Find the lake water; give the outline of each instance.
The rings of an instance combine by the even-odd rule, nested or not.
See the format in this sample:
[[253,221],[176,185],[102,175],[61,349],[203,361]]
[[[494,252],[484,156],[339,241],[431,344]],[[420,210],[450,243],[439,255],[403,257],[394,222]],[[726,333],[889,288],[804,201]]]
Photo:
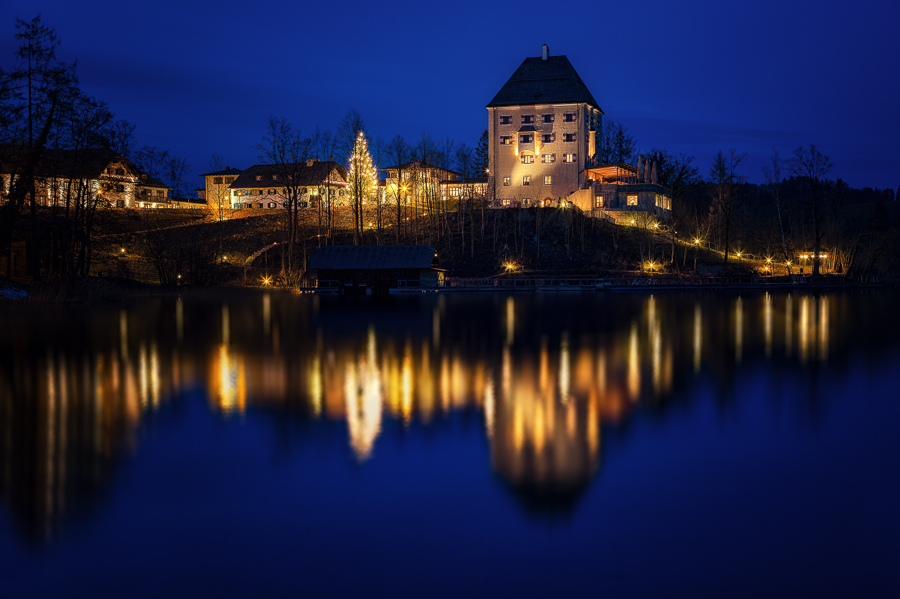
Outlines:
[[251,292],[219,297],[209,294],[72,307],[4,305],[0,320],[0,597],[281,596],[302,597],[900,597],[900,365],[896,292],[866,290],[837,292],[646,292],[404,295],[381,299]]

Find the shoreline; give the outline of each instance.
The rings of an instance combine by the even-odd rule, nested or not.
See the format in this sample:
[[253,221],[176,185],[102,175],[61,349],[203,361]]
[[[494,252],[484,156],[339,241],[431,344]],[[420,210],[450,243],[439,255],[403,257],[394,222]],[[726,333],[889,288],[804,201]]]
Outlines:
[[[99,279],[71,285],[45,283],[15,282],[0,280],[0,303],[23,304],[46,304],[111,303],[143,298],[156,297],[250,295],[261,291],[298,294],[372,295],[372,289],[358,288],[352,293],[343,293],[338,287],[268,287],[237,285],[224,285],[205,287],[184,286],[166,287],[131,281],[114,281]],[[672,284],[668,282],[655,283],[655,278],[637,277],[629,284],[620,279],[608,283],[601,279],[572,280],[573,284],[537,284],[528,279],[494,279],[490,285],[449,285],[442,287],[395,287],[387,290],[389,295],[400,295],[414,293],[561,293],[611,291],[623,292],[662,291],[734,291],[738,290],[761,291],[876,289],[896,289],[898,284],[846,282],[773,282],[719,283],[713,282]]]

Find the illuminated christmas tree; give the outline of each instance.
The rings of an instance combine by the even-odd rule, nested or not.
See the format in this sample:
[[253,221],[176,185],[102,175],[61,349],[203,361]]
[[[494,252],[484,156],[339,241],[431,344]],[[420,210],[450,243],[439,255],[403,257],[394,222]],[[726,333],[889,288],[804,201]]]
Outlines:
[[361,130],[357,136],[356,141],[349,159],[348,179],[351,204],[354,215],[354,244],[359,245],[362,241],[362,206],[368,200],[375,198],[377,190],[377,170],[370,155],[365,134]]

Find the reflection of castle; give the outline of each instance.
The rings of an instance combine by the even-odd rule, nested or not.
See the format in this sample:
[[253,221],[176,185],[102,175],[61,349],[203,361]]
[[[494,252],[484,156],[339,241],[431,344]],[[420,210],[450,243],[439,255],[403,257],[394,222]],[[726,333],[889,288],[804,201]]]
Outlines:
[[765,295],[719,302],[712,311],[693,298],[686,302],[642,298],[626,313],[609,313],[602,330],[573,324],[579,310],[560,312],[560,324],[546,311],[543,330],[528,313],[534,302],[507,298],[480,308],[483,314],[470,331],[459,324],[471,320],[471,306],[449,303],[392,321],[390,314],[368,319],[366,326],[346,326],[347,312],[306,329],[290,319],[297,308],[281,308],[266,295],[260,304],[211,311],[206,303],[187,313],[180,300],[173,306],[152,306],[142,313],[105,313],[67,339],[29,329],[21,322],[5,339],[40,339],[46,348],[36,354],[0,341],[0,491],[12,514],[31,536],[51,534],[61,514],[80,504],[89,505],[111,471],[116,455],[134,443],[134,431],[144,416],[190,388],[204,387],[212,410],[221,415],[241,414],[250,407],[276,412],[301,409],[310,418],[346,421],[350,449],[360,462],[375,456],[384,418],[427,424],[455,410],[475,411],[482,416],[494,470],[527,502],[572,504],[600,467],[604,426],[619,423],[638,405],[653,409],[701,368],[723,373],[745,360],[782,355],[804,361],[828,358],[833,325],[843,306],[831,297]]

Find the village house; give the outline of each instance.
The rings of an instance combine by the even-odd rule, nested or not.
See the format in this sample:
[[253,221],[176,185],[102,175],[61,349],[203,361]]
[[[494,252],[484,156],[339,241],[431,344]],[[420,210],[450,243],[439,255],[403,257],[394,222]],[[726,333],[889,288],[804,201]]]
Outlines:
[[198,197],[205,200],[208,210],[212,216],[221,217],[228,211],[232,210],[231,192],[229,188],[231,184],[241,174],[242,170],[226,166],[226,168],[216,171],[200,175],[205,180],[205,186],[203,190],[198,190]]
[[430,200],[441,199],[447,199],[448,195],[444,191],[444,183],[457,180],[462,176],[454,171],[431,164],[424,160],[416,160],[379,169],[386,173],[384,196],[386,201],[409,204],[416,203],[424,203]]
[[441,196],[442,200],[459,201],[477,200],[481,201],[487,198],[488,184],[488,178],[486,174],[478,177],[462,177],[455,179],[441,181]]
[[[35,172],[35,197],[39,206],[64,206],[68,203],[78,203],[113,208],[170,208],[169,187],[154,177],[142,172],[127,159],[110,150],[101,149],[81,150],[64,150],[46,149],[43,154]],[[4,145],[0,150],[0,199],[6,200],[14,182],[21,173],[25,162],[25,149],[19,146]]]
[[[349,194],[346,188],[348,175],[345,168],[333,161],[322,161],[310,159],[303,164],[297,165],[296,179],[286,184],[282,179],[283,168],[276,165],[254,165],[243,171],[235,169],[204,175],[207,181],[206,192],[207,204],[213,203],[219,206],[224,205],[224,198],[228,199],[228,208],[233,210],[248,209],[270,209],[283,208],[287,197],[287,188],[294,186],[299,187],[300,197],[300,207],[317,207],[321,201],[324,205],[341,206],[349,204]],[[223,190],[219,187],[224,185],[228,179],[227,189]]]

